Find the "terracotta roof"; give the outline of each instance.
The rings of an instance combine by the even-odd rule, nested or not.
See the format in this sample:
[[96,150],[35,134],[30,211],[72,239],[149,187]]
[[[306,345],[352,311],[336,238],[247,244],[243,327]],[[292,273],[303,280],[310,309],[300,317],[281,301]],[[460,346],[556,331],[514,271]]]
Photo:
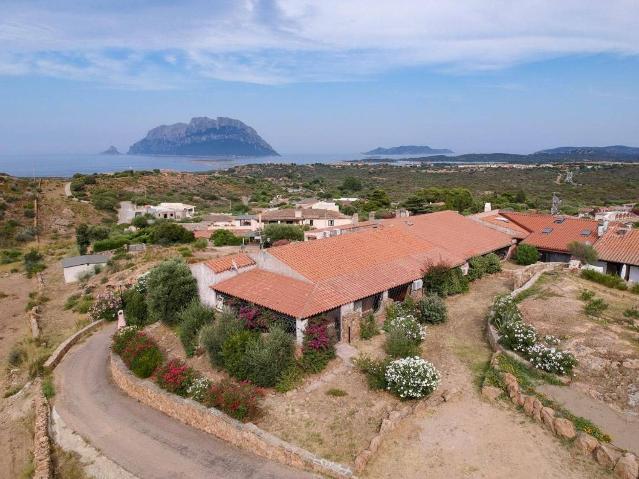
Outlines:
[[501,212],[502,215],[531,232],[521,243],[529,244],[543,250],[565,253],[569,252],[568,245],[575,241],[594,244],[597,239],[597,230],[598,224],[595,220],[562,216],[555,216],[548,214],[509,212]]
[[454,255],[468,259],[474,256],[481,255],[509,246],[512,242],[512,238],[506,234],[483,225],[454,211],[447,210],[428,214],[411,216],[407,218],[394,218],[380,221],[384,227],[391,226],[397,228],[401,228],[415,236],[424,239]]
[[219,273],[233,269],[235,263],[236,268],[241,268],[257,264],[254,260],[246,254],[242,253],[225,256],[204,262],[204,264],[214,272]]
[[[262,212],[262,220],[265,221],[285,220],[306,219],[345,219],[349,217],[336,211],[323,209],[305,209],[285,208],[287,209],[273,210]],[[296,210],[301,216],[296,217]]]
[[233,215],[223,214],[210,213],[210,214],[205,215],[203,219],[204,221],[213,222],[232,222],[233,220]]
[[529,231],[510,220],[501,214],[499,210],[494,210],[492,211],[479,213],[469,217],[472,219],[478,221],[489,227],[510,235],[512,238],[523,239],[529,235]]
[[639,229],[629,229],[619,226],[609,228],[606,232],[594,245],[600,260],[613,262],[630,264],[639,266]]

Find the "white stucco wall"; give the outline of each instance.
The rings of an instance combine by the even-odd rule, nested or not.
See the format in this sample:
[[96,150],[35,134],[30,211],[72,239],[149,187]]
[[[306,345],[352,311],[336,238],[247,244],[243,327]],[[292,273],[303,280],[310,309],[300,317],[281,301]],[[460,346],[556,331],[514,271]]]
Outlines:
[[209,287],[232,277],[250,270],[256,267],[253,265],[241,268],[237,271],[233,270],[224,271],[220,273],[215,273],[207,266],[203,263],[191,264],[190,267],[191,271],[197,282],[198,292],[201,302],[212,308],[217,308],[217,296],[214,290]]
[[78,282],[83,275],[89,272],[94,273],[95,271],[95,267],[98,266],[102,267],[106,266],[106,263],[101,263],[99,264],[85,264],[71,267],[63,268],[64,274],[65,283],[69,283]]
[[629,277],[629,281],[635,283],[639,283],[639,266],[630,266]]
[[265,250],[261,250],[259,253],[251,254],[250,255],[256,262],[259,268],[296,279],[308,282],[310,281],[292,268],[273,256]]

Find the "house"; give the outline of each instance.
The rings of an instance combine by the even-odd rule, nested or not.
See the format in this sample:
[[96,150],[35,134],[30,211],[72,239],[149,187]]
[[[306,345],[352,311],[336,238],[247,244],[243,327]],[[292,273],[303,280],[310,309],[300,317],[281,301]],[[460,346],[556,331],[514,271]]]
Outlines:
[[219,307],[216,292],[208,286],[223,281],[238,273],[247,271],[256,265],[255,261],[245,253],[240,253],[190,265],[191,272],[197,281],[199,295],[202,302],[212,308]]
[[305,199],[296,203],[296,207],[304,209],[321,209],[334,211],[339,212],[339,206],[333,201],[329,201],[314,199]]
[[292,224],[302,226],[309,226],[312,228],[323,228],[351,224],[352,218],[333,210],[324,209],[302,208],[287,208],[283,209],[267,210],[262,213],[258,221],[263,225],[270,224]]
[[78,282],[83,276],[94,274],[97,268],[103,268],[107,263],[109,259],[106,255],[84,255],[66,258],[62,259],[62,264],[65,282],[68,283]]
[[536,247],[540,251],[542,262],[569,262],[571,258],[569,246],[572,241],[594,245],[598,238],[598,222],[590,219],[571,217],[567,216],[533,213],[509,212],[503,211],[499,215],[510,221],[512,225],[516,225],[529,232],[520,244],[528,244]]
[[[452,268],[458,266],[467,271],[467,260],[474,256],[497,252],[503,255],[512,245],[512,238],[508,235],[492,229],[452,211],[445,211],[426,215],[380,221],[378,227],[328,238],[319,241],[297,242],[247,255],[255,264],[244,258],[241,266],[236,257],[228,257],[224,273],[211,273],[211,266],[199,264],[196,275],[201,296],[218,307],[242,302],[267,308],[285,320],[300,343],[309,318],[320,315],[330,318],[333,322],[336,334],[343,341],[349,341],[359,334],[359,319],[363,314],[380,312],[387,301],[401,301],[409,295],[418,296],[422,294],[422,278],[428,265],[444,263]],[[238,266],[228,267],[228,261]]]
[[192,217],[195,212],[195,207],[191,205],[180,203],[161,203],[155,206],[151,205],[147,205],[139,206],[129,201],[121,201],[118,213],[118,224],[125,224],[130,223],[137,216],[149,215],[159,219],[166,219],[179,220]]
[[601,238],[593,244],[598,255],[598,263],[594,266],[602,272],[616,275],[627,281],[635,283],[639,283],[639,229],[633,229],[621,224],[616,224],[609,227],[605,224],[601,226],[602,233]]

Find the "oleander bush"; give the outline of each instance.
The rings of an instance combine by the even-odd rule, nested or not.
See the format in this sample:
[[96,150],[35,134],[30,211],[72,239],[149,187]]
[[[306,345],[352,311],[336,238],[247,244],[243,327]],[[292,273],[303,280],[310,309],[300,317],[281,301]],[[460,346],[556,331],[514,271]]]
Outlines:
[[141,378],[146,378],[152,375],[161,364],[163,359],[161,351],[155,342],[143,332],[139,331],[129,337],[120,354],[123,361],[135,375]]
[[139,331],[139,327],[135,325],[130,325],[122,328],[116,331],[113,336],[112,347],[112,351],[120,355],[121,355],[124,349],[129,342]]
[[209,308],[201,303],[198,298],[194,298],[178,315],[178,334],[187,356],[192,356],[196,351],[198,344],[198,335],[201,328],[205,325],[212,322],[214,317],[212,309]]
[[173,358],[158,369],[156,381],[161,388],[167,391],[183,397],[187,396],[189,389],[196,377],[196,372],[181,360]]
[[575,358],[572,354],[558,350],[554,347],[538,343],[529,348],[527,352],[527,356],[529,360],[536,368],[552,373],[562,375],[569,374],[577,363]]
[[89,310],[89,318],[93,321],[104,319],[108,321],[113,321],[117,319],[117,314],[120,309],[122,309],[122,298],[119,293],[112,291],[106,291],[96,297],[92,305]]
[[447,319],[447,308],[444,300],[439,296],[435,294],[429,294],[422,297],[417,303],[417,317],[420,323],[436,324],[445,322]]
[[214,384],[206,377],[196,377],[187,388],[187,396],[196,401],[201,402],[203,401],[209,388]]
[[386,368],[385,372],[386,388],[397,396],[402,399],[417,399],[431,394],[438,386],[441,376],[433,364],[417,356],[414,357],[404,357],[390,362]]
[[499,331],[503,325],[509,322],[519,322],[523,320],[521,313],[514,298],[507,294],[497,296],[494,301],[492,307],[489,312],[489,318],[493,325],[494,325]]
[[262,390],[247,382],[242,382],[238,383],[230,380],[224,380],[219,383],[211,385],[204,395],[202,402],[206,407],[214,407],[224,412],[235,419],[245,422],[256,418],[260,416],[261,412],[259,405],[259,400],[264,394]]
[[426,335],[425,328],[413,316],[407,315],[403,316],[398,316],[391,320],[387,324],[387,332],[385,345],[385,349],[388,354],[393,357],[402,357],[419,355],[419,345]]

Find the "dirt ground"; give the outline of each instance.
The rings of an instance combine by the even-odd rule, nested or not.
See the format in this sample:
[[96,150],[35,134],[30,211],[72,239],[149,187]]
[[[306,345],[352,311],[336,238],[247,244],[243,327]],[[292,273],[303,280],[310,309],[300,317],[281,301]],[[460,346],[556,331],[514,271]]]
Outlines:
[[371,478],[396,478],[401,470],[401,477],[408,479],[427,477],[431,479],[470,478],[587,478],[608,477],[607,473],[587,459],[575,455],[551,434],[505,403],[490,404],[480,398],[477,380],[486,365],[491,353],[484,338],[485,315],[494,295],[507,290],[511,285],[505,274],[497,274],[472,283],[469,293],[448,298],[449,320],[444,324],[430,327],[423,348],[423,356],[434,363],[442,374],[442,382],[439,388],[457,392],[451,401],[409,417],[384,440],[378,452],[361,476]]

